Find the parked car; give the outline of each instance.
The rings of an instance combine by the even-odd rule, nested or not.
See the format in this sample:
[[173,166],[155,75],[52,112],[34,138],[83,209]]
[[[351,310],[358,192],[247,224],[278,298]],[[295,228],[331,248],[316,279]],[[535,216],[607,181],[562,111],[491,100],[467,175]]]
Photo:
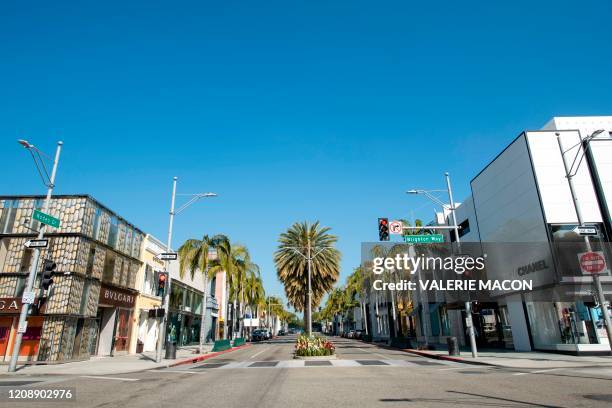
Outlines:
[[263,332],[266,340],[268,340],[272,338],[272,334],[269,329],[262,329]]
[[348,335],[347,333],[347,338],[354,339],[352,338],[356,338],[355,337],[356,330],[349,330]]
[[365,333],[365,330],[356,330],[353,337],[355,339],[361,340],[363,337]]
[[279,329],[278,336],[285,336],[286,334],[285,330],[281,329],[280,331]]
[[253,331],[251,335],[251,340],[254,341],[258,341],[267,340],[268,338],[265,330],[259,329],[257,329]]

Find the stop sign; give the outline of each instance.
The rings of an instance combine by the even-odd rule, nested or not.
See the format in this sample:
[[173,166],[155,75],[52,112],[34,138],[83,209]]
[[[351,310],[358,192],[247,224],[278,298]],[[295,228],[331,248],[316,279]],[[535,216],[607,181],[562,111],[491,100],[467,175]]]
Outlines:
[[595,274],[604,271],[606,268],[606,263],[604,258],[602,254],[598,252],[587,252],[579,255],[580,267],[583,273]]

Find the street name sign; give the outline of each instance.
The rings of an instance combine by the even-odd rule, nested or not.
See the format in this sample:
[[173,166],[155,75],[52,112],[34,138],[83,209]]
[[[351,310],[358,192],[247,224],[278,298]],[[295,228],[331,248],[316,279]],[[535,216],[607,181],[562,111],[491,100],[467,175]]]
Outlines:
[[585,236],[594,236],[598,235],[598,231],[597,227],[593,226],[577,226],[577,227],[573,229],[573,232],[577,233],[578,235]]
[[24,245],[29,248],[47,248],[48,244],[48,240],[46,239],[31,239],[33,240],[28,240]]
[[34,210],[33,215],[33,219],[50,226],[55,228],[59,228],[60,226],[60,220],[50,215],[37,210]]
[[598,274],[606,270],[606,264],[603,252],[598,251],[596,252],[591,252],[579,253],[578,256],[579,261],[581,270],[583,274]]
[[404,242],[409,243],[444,243],[444,238],[442,234],[431,234],[429,235],[406,235],[402,238],[404,238]]
[[20,325],[18,328],[17,333],[22,333],[20,334],[26,333],[27,329],[27,322],[28,321],[24,322],[23,326]]
[[177,260],[178,256],[177,257],[177,253],[163,253],[159,254],[158,258],[162,260]]
[[389,225],[389,232],[392,234],[402,234],[403,230],[403,224],[401,221],[395,220],[393,221],[391,221]]

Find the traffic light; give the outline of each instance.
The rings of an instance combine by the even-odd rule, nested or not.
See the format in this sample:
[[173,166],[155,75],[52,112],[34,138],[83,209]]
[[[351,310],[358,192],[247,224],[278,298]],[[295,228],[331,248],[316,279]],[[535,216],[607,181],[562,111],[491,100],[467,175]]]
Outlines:
[[44,264],[41,281],[41,288],[44,290],[48,290],[51,285],[53,284],[53,280],[52,276],[57,266],[53,260],[47,259],[44,262]]
[[380,241],[389,241],[389,223],[387,218],[378,218],[379,238]]
[[157,272],[157,280],[158,284],[157,289],[157,296],[164,296],[167,282],[168,278],[168,274],[165,272]]

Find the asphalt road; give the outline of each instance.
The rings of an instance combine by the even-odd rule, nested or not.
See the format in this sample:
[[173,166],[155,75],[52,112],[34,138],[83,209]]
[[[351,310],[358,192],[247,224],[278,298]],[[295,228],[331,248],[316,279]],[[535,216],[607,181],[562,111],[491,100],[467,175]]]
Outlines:
[[274,407],[368,407],[588,407],[595,406],[610,407],[612,403],[612,375],[608,372],[585,369],[528,370],[521,371],[432,360],[391,349],[352,340],[334,338],[338,359],[329,363],[307,363],[291,359],[295,337],[282,337],[271,341],[259,343],[194,364],[165,369],[110,376],[30,378],[37,383],[20,385],[25,389],[71,388],[76,391],[76,401],[43,403],[31,401],[17,403],[1,400],[0,406],[13,407],[61,406],[122,408],[127,407],[221,407],[225,408]]

